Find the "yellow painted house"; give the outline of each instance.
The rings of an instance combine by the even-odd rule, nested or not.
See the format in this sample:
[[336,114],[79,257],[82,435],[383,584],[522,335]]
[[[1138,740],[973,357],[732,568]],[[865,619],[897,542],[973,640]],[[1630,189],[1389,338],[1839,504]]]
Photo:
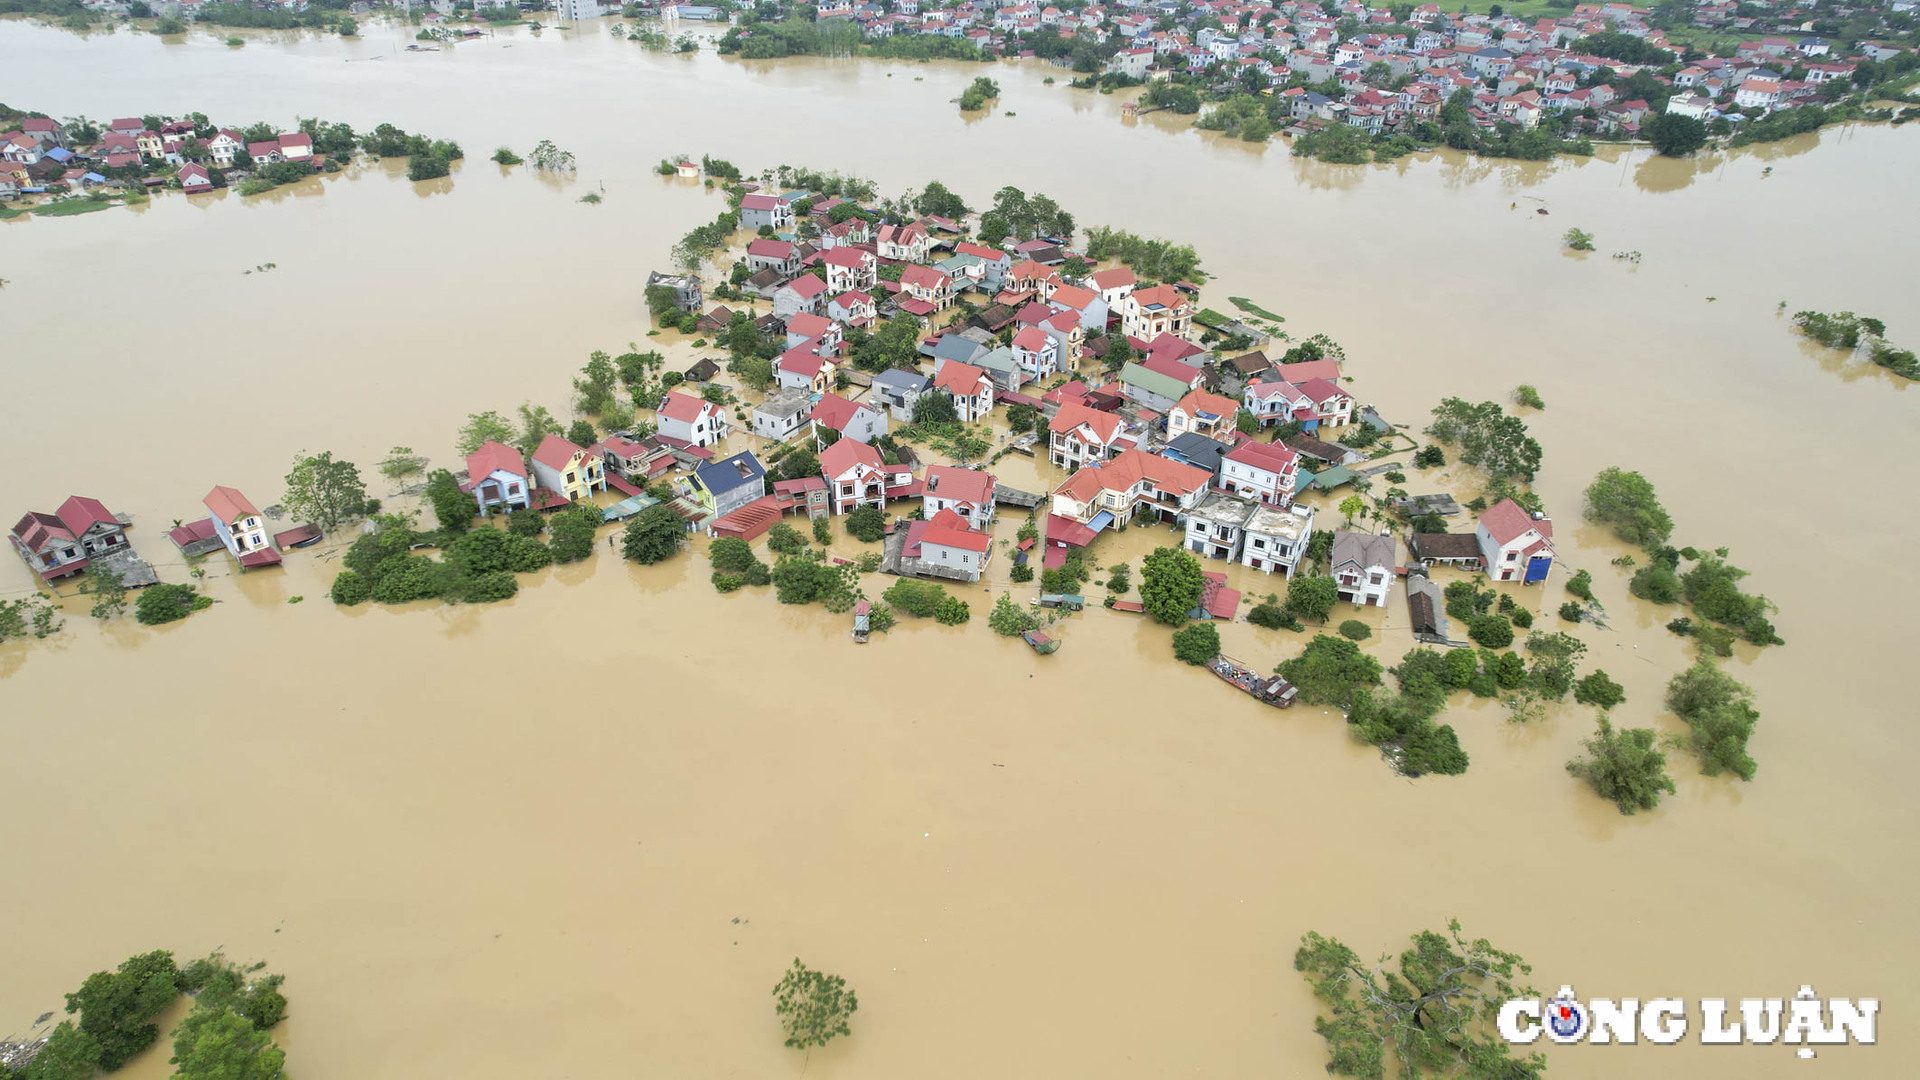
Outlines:
[[571,501],[590,496],[593,492],[605,490],[607,484],[603,458],[597,449],[582,448],[559,435],[549,434],[543,440],[533,456],[533,468],[538,486],[558,494]]

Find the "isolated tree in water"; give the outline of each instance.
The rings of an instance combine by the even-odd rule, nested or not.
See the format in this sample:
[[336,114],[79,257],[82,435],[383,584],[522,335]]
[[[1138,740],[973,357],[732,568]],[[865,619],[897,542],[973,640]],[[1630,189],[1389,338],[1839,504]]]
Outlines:
[[1532,970],[1518,955],[1496,949],[1484,939],[1468,942],[1461,937],[1459,921],[1450,920],[1447,934],[1427,931],[1412,936],[1412,945],[1396,959],[1385,953],[1370,966],[1342,942],[1311,931],[1304,936],[1293,965],[1305,975],[1329,1014],[1316,1018],[1315,1029],[1328,1042],[1328,1073],[1367,1078],[1385,1077],[1389,1063],[1397,1076],[1455,1075],[1482,1078],[1527,1078],[1542,1075],[1546,1059],[1537,1052],[1516,1059],[1492,1026],[1499,1009],[1508,998],[1535,996],[1533,991],[1513,981]]
[[847,989],[843,978],[810,969],[798,958],[772,991],[785,1035],[784,1046],[810,1051],[814,1047],[826,1045],[832,1038],[851,1034],[849,1020],[858,1007],[856,994]]

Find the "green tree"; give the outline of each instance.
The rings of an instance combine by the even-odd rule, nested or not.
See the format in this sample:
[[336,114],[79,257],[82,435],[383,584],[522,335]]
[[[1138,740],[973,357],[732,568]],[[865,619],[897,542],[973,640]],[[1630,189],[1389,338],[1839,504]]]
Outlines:
[[809,1051],[839,1036],[850,1036],[850,1018],[858,1009],[857,994],[847,989],[844,978],[812,970],[797,958],[772,992],[785,1036],[784,1046]]
[[950,595],[942,595],[936,604],[933,611],[935,621],[943,625],[962,625],[970,621],[970,604]]
[[1689,669],[1678,674],[1668,683],[1666,705],[1689,725],[1691,749],[1701,758],[1702,772],[1710,777],[1729,770],[1744,780],[1751,780],[1758,768],[1745,747],[1760,714],[1751,706],[1750,690],[1717,667],[1709,657],[1702,657]]
[[767,535],[768,550],[776,554],[796,554],[806,549],[806,539],[792,526],[784,522],[778,522],[771,527]]
[[1519,384],[1513,393],[1514,403],[1538,410],[1545,408],[1544,402],[1536,388],[1530,384]]
[[96,619],[111,619],[125,612],[127,591],[121,573],[97,561],[89,564],[81,585],[81,591],[93,597],[94,603],[90,613]]
[[62,1021],[48,1037],[46,1042],[25,1069],[9,1074],[23,1080],[88,1080],[95,1075],[102,1051],[99,1042],[69,1021]]
[[1615,802],[1622,814],[1630,815],[1640,810],[1650,810],[1658,806],[1662,793],[1674,794],[1677,786],[1665,772],[1665,757],[1657,748],[1656,733],[1650,728],[1615,730],[1604,712],[1599,716],[1596,734],[1583,742],[1589,756],[1567,762],[1566,767],[1570,774],[1588,781],[1601,796]]
[[830,545],[832,540],[832,531],[829,523],[830,519],[823,517],[812,520],[812,531],[815,542],[824,545]]
[[477,511],[477,504],[471,495],[460,490],[460,485],[449,470],[439,469],[430,473],[424,497],[432,508],[442,530],[451,533],[462,533],[468,529]]
[[1177,626],[1185,622],[1189,612],[1198,606],[1205,584],[1201,564],[1192,554],[1179,547],[1162,546],[1149,553],[1143,561],[1140,591],[1145,612],[1156,621],[1166,625]]
[[1593,235],[1578,228],[1569,228],[1563,236],[1564,245],[1573,251],[1594,251]]
[[1192,623],[1174,632],[1172,636],[1172,642],[1176,658],[1185,663],[1192,665],[1206,664],[1221,652],[1219,632],[1211,619]]
[[232,1009],[221,1007],[196,1007],[175,1031],[173,1062],[177,1080],[274,1080],[282,1075],[286,1055],[272,1041],[269,1036]]
[[1289,580],[1285,604],[1287,611],[1297,619],[1314,619],[1325,624],[1338,600],[1337,584],[1331,576],[1310,576],[1300,575]]
[[1010,593],[1001,593],[987,619],[989,626],[996,634],[1006,637],[1016,636],[1039,627],[1039,619],[1024,606],[1014,601]]
[[686,529],[680,518],[664,505],[655,505],[642,511],[627,524],[623,534],[621,546],[624,558],[642,565],[651,565],[676,555],[686,535]]
[[1447,398],[1433,410],[1434,421],[1426,432],[1440,440],[1459,444],[1461,461],[1485,469],[1491,478],[1513,481],[1531,481],[1541,462],[1542,452],[1539,443],[1528,435],[1526,424],[1516,417],[1506,415],[1498,403],[1489,401],[1472,404],[1458,398]]
[[920,395],[915,401],[913,409],[913,423],[917,425],[936,424],[955,424],[959,422],[957,410],[951,397],[946,394],[937,392]]
[[1382,668],[1378,660],[1361,651],[1355,643],[1344,638],[1321,634],[1315,636],[1299,656],[1282,661],[1275,671],[1299,689],[1300,699],[1306,702],[1344,707],[1352,701],[1357,690],[1379,684]]
[[740,574],[759,562],[748,542],[737,537],[718,537],[710,543],[708,551],[710,561],[715,570],[723,573]]
[[939,603],[948,597],[944,587],[936,583],[903,578],[882,593],[882,599],[899,611],[921,618],[934,616]]
[[1371,629],[1365,622],[1356,619],[1344,621],[1337,630],[1342,636],[1350,640],[1359,641],[1365,640],[1371,636]]
[[367,504],[366,490],[355,464],[344,460],[336,461],[329,450],[316,455],[296,456],[292,469],[285,479],[287,487],[282,503],[288,516],[296,519],[305,518],[328,530],[362,514]]
[[846,528],[849,533],[862,542],[874,542],[879,540],[885,535],[885,515],[877,506],[866,504],[858,507],[846,516]]
[[1545,1058],[1537,1052],[1515,1059],[1492,1024],[1499,1009],[1509,998],[1534,996],[1534,991],[1515,981],[1532,970],[1518,955],[1497,949],[1484,939],[1464,940],[1457,920],[1449,920],[1448,933],[1420,932],[1396,960],[1386,953],[1370,966],[1341,941],[1308,931],[1296,953],[1293,966],[1307,978],[1328,1014],[1315,1019],[1315,1029],[1327,1042],[1330,1057],[1326,1069],[1333,1074],[1371,1078],[1384,1077],[1389,1047],[1401,1076],[1453,1075],[1510,1080],[1539,1076],[1545,1069]]
[[1673,521],[1660,502],[1652,485],[1641,474],[1612,466],[1601,471],[1585,491],[1584,515],[1588,521],[1608,525],[1622,541],[1651,549],[1666,543],[1672,533]]
[[544,406],[524,402],[518,409],[521,422],[517,445],[524,455],[531,456],[548,434],[563,434],[563,428]]
[[388,456],[377,464],[376,468],[381,475],[396,483],[423,472],[427,461],[426,457],[415,454],[411,447],[395,446],[390,451]]
[[459,431],[456,447],[462,457],[472,454],[487,442],[491,441],[514,445],[516,432],[511,422],[497,412],[489,411],[469,415],[467,422]]
[[80,1013],[79,1029],[99,1046],[98,1064],[103,1071],[114,1072],[159,1039],[159,1029],[153,1021],[177,998],[177,968],[170,952],[156,951],[128,958],[113,972],[97,972],[89,976],[78,990],[65,996],[67,1013]]
[[1574,688],[1575,702],[1596,706],[1604,710],[1612,709],[1626,699],[1624,688],[1612,679],[1602,670],[1597,669],[1578,681]]
[[1349,495],[1342,500],[1338,507],[1343,516],[1346,525],[1350,527],[1355,516],[1364,516],[1365,506],[1365,500],[1357,493]]
[[192,585],[164,583],[148,586],[142,590],[135,605],[135,619],[143,625],[156,625],[183,619],[193,612],[212,606],[211,598],[199,594]]
[[1673,157],[1684,157],[1703,147],[1707,140],[1706,124],[1696,118],[1667,113],[1662,113],[1648,119],[1641,129],[1641,133],[1661,155]]
[[1495,614],[1486,614],[1473,617],[1469,623],[1469,636],[1475,643],[1490,649],[1503,649],[1512,643],[1514,636],[1512,625],[1505,617]]

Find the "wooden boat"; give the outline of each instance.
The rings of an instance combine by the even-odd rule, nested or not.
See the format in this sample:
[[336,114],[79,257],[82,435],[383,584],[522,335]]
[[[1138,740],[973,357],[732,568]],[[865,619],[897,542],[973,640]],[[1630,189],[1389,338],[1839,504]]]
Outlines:
[[1209,662],[1207,667],[1217,676],[1266,704],[1282,709],[1291,707],[1297,695],[1297,688],[1277,675],[1261,675],[1246,665],[1222,653]]
[[857,602],[853,609],[854,618],[852,636],[856,643],[866,644],[870,636],[870,617],[871,603],[865,600]]
[[1059,642],[1040,630],[1024,631],[1022,635],[1024,641],[1037,653],[1041,655],[1050,655],[1059,648]]

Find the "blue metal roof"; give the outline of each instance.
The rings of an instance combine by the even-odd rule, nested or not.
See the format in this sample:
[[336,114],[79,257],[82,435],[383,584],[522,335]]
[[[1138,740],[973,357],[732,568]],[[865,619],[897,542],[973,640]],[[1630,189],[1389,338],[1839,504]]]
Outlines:
[[750,451],[743,451],[729,458],[701,465],[694,472],[701,485],[714,495],[718,496],[750,482],[758,483],[763,480],[765,472],[764,467]]

